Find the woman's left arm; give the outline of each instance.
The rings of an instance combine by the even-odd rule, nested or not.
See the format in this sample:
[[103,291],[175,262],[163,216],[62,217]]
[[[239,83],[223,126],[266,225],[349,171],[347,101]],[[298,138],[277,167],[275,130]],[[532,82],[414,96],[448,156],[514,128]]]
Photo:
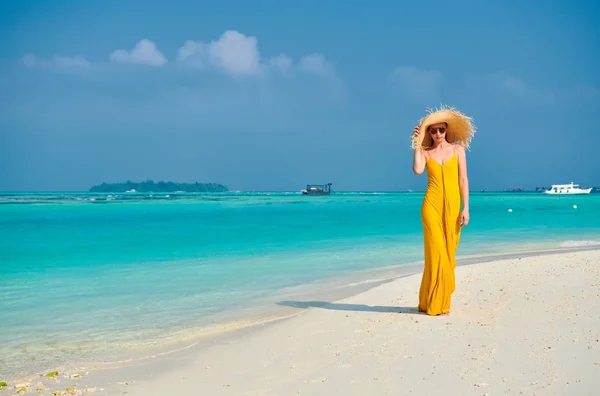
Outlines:
[[466,226],[469,222],[469,191],[467,171],[466,156],[466,151],[462,145],[457,145],[456,150],[459,166],[459,181],[460,191],[463,203],[463,209],[461,215],[461,226]]

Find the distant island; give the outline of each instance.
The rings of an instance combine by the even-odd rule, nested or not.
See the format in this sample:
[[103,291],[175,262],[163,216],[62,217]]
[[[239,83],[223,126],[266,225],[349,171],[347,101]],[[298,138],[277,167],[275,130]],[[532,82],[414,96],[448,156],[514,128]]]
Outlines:
[[167,192],[171,193],[180,191],[185,192],[225,192],[229,191],[228,188],[220,184],[214,183],[183,183],[167,182],[161,181],[157,183],[151,180],[147,180],[139,183],[128,181],[121,183],[104,183],[91,187],[89,192],[104,193],[113,192],[111,193],[134,192]]

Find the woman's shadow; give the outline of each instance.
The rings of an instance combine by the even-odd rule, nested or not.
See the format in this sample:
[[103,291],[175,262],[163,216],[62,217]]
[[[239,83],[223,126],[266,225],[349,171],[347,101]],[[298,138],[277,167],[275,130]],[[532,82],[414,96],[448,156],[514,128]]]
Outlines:
[[304,309],[309,308],[319,308],[333,310],[354,311],[373,312],[392,313],[415,314],[420,314],[417,307],[380,306],[376,305],[374,306],[359,304],[355,304],[335,303],[323,301],[279,301],[278,305]]

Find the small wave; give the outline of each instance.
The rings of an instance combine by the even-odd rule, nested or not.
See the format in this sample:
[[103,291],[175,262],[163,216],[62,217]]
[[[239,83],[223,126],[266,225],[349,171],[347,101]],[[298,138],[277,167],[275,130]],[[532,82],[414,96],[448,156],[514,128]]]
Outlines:
[[600,241],[588,240],[571,240],[569,241],[565,241],[560,244],[560,247],[574,247],[593,246],[600,245]]

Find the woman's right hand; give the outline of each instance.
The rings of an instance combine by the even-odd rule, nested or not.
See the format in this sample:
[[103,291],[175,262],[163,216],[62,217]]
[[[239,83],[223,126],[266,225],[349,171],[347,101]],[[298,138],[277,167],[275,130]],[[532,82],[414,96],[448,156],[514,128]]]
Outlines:
[[416,126],[413,131],[413,138],[415,138],[419,135],[420,129],[420,127],[418,126]]
[[[419,145],[414,151],[413,164],[413,172],[417,175],[422,174],[425,168],[426,160],[424,153]],[[412,137],[414,139],[419,136],[420,131],[420,127],[418,125],[414,128]]]

